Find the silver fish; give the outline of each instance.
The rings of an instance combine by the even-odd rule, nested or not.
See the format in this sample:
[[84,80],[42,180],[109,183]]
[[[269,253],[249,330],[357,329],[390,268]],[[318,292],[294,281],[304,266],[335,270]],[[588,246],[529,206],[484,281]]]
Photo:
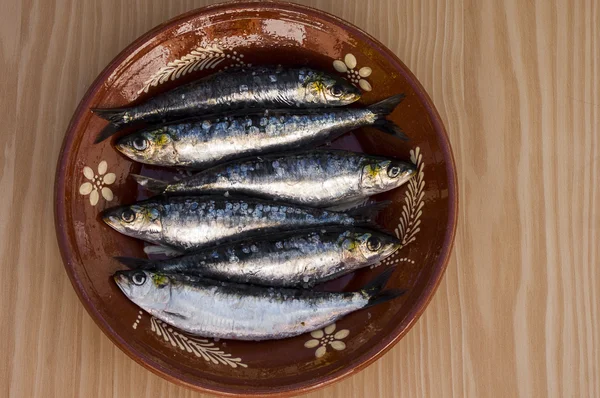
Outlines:
[[398,187],[410,179],[416,172],[416,168],[413,164],[382,157],[332,149],[304,151],[290,154],[279,154],[234,161],[205,170],[185,179],[171,183],[136,175],[132,175],[140,185],[147,187],[151,191],[169,194],[203,194],[227,192],[265,198],[274,198],[285,202],[317,207],[326,207],[348,203],[355,203],[372,195],[384,192]]
[[114,280],[126,296],[137,305],[160,320],[191,334],[207,337],[243,340],[259,340],[280,339],[294,336],[321,328],[352,312],[391,300],[401,295],[403,291],[393,289],[382,291],[394,268],[389,268],[372,280],[369,284],[359,291],[342,293],[260,287],[256,286],[213,281],[205,278],[173,274],[154,273],[146,270],[120,271],[114,275]]
[[125,108],[99,109],[91,109],[94,113],[111,122],[97,137],[96,142],[104,140],[122,127],[135,122],[149,122],[153,123],[206,113],[214,113],[243,108],[306,107],[341,106],[357,101],[360,97],[360,90],[342,78],[307,68],[253,67],[255,68],[237,68],[215,74],[179,87],[156,96],[138,105]]
[[394,237],[381,232],[355,228],[324,227],[323,229],[252,238],[234,243],[228,243],[177,258],[155,261],[135,258],[117,257],[121,262],[131,268],[151,270],[163,273],[181,273],[234,282],[279,287],[307,287],[330,280],[364,267],[375,264],[396,251],[400,246],[400,241]]
[[350,213],[342,213],[250,198],[241,198],[220,196],[152,198],[135,204],[107,209],[103,213],[103,220],[110,226],[121,233],[153,243],[167,246],[181,250],[192,250],[208,245],[220,243],[236,238],[241,239],[255,234],[333,225],[353,226],[368,224],[375,213],[380,210],[381,205],[368,206],[354,210]]
[[267,153],[282,152],[302,147],[315,146],[334,139],[351,130],[359,127],[372,126],[403,139],[407,139],[399,127],[386,118],[404,98],[403,93],[387,99],[365,108],[342,108],[294,110],[271,110],[252,114],[245,110],[236,114],[232,113],[217,117],[182,121],[149,128],[130,134],[119,139],[115,146],[119,151],[134,161],[152,165],[185,167],[196,169],[206,168],[225,161]]

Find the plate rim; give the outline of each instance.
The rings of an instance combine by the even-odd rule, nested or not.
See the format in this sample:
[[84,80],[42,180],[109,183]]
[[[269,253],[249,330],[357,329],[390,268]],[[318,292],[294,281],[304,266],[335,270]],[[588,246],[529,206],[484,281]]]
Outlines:
[[[57,239],[65,270],[79,299],[88,313],[100,329],[119,349],[136,362],[164,379],[197,391],[228,396],[238,396],[242,394],[257,397],[290,396],[313,391],[330,385],[362,370],[380,358],[405,336],[419,319],[432,299],[443,277],[450,259],[457,228],[459,198],[458,198],[456,166],[449,138],[441,118],[431,99],[419,81],[405,64],[390,50],[378,40],[353,24],[323,10],[286,1],[266,0],[234,0],[198,8],[176,16],[156,26],[140,36],[115,56],[96,78],[86,91],[69,122],[61,147],[56,169],[54,193],[54,217]],[[448,225],[439,256],[431,277],[407,316],[408,321],[397,324],[387,338],[377,343],[365,353],[349,361],[343,369],[309,380],[286,385],[249,391],[212,385],[202,385],[193,382],[154,361],[146,360],[110,326],[98,312],[75,274],[74,264],[70,261],[69,254],[74,250],[63,227],[68,217],[65,210],[65,188],[67,154],[72,147],[75,139],[75,129],[88,109],[93,94],[125,59],[131,55],[142,44],[161,32],[192,17],[226,10],[241,8],[251,9],[256,12],[279,10],[315,14],[364,38],[384,54],[403,74],[430,115],[434,130],[441,136],[440,149],[447,161],[445,167],[448,180]]]

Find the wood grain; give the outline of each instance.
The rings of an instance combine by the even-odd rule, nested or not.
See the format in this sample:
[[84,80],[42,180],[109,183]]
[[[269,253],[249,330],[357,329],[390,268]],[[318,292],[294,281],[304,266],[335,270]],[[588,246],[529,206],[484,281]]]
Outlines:
[[[425,314],[407,336],[386,356],[356,376],[310,395],[314,397],[438,397],[447,396],[600,397],[599,235],[600,231],[600,3],[595,0],[566,1],[522,0],[316,0],[303,2],[347,19],[381,40],[409,66],[433,98],[449,132],[459,172],[460,220],[453,258],[443,282]],[[70,116],[90,83],[116,54],[138,36],[167,19],[212,1],[147,1],[3,0],[0,4],[0,108],[3,112],[0,133],[0,183],[4,199],[0,211],[0,248],[3,282],[0,292],[0,353],[0,395],[19,397],[165,396],[176,397],[201,396],[159,378],[127,358],[99,331],[78,300],[63,269],[54,234],[52,194],[55,164]]]

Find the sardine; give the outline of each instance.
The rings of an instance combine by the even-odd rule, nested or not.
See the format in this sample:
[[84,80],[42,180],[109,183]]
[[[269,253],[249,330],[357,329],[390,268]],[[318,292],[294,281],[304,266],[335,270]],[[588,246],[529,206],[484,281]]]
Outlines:
[[394,237],[381,232],[357,228],[322,227],[322,229],[252,238],[234,243],[228,243],[180,257],[164,260],[151,260],[123,257],[118,257],[119,261],[131,268],[157,271],[163,273],[181,273],[241,283],[280,287],[307,287],[330,280],[367,266],[375,264],[396,251],[400,246],[400,241]]
[[139,184],[154,192],[161,192],[167,194],[213,194],[227,192],[264,198],[274,198],[285,202],[317,207],[325,207],[348,203],[354,203],[369,196],[391,190],[398,187],[410,179],[416,172],[416,168],[413,164],[387,158],[339,150],[322,149],[286,154],[278,154],[234,161],[205,170],[187,178],[171,183],[132,174]]
[[360,90],[342,78],[307,68],[253,67],[255,68],[238,68],[221,72],[187,84],[158,95],[138,105],[124,108],[100,109],[91,110],[111,123],[97,136],[96,143],[104,140],[122,127],[135,122],[148,122],[153,123],[201,114],[214,113],[243,108],[304,107],[341,106],[356,102],[360,97]]
[[304,229],[329,225],[352,226],[369,224],[372,217],[385,203],[356,209],[349,213],[343,213],[251,198],[228,197],[222,196],[182,197],[157,197],[131,205],[117,207],[104,210],[102,218],[110,226],[121,233],[153,243],[170,247],[184,251],[197,249],[203,246],[216,244],[236,238],[241,240],[254,234]]
[[404,98],[404,94],[399,94],[365,108],[344,108],[289,110],[269,110],[257,113],[250,113],[246,110],[230,113],[223,116],[170,123],[142,130],[121,138],[116,142],[116,149],[134,161],[151,165],[185,167],[195,169],[206,168],[225,161],[267,153],[282,152],[303,147],[315,146],[334,139],[351,130],[359,127],[372,126],[402,139],[407,139],[401,129],[386,117]]
[[243,340],[259,340],[280,339],[294,336],[324,327],[352,312],[391,300],[403,294],[402,290],[392,289],[382,291],[394,268],[388,268],[359,291],[339,293],[264,287],[215,281],[206,278],[174,274],[155,273],[143,270],[119,271],[113,277],[118,286],[129,299],[147,312],[170,325],[192,334],[207,337]]

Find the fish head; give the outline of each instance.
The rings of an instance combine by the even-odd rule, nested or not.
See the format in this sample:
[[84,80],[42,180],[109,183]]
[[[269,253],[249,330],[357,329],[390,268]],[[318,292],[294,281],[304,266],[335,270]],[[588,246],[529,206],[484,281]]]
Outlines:
[[304,96],[308,102],[321,105],[334,106],[343,106],[353,103],[361,98],[361,93],[359,89],[344,79],[337,77],[329,76],[317,72],[307,74],[303,87],[305,91]]
[[361,264],[367,263],[372,264],[381,260],[392,254],[400,248],[401,242],[395,237],[382,232],[357,230],[353,232],[349,238],[352,240],[353,246],[356,249],[354,255],[358,259]]
[[177,153],[174,149],[173,144],[173,136],[163,128],[156,128],[158,129],[145,130],[124,136],[117,141],[115,147],[123,154],[129,158],[140,163],[168,165],[173,164],[177,161]]
[[166,308],[171,296],[171,280],[167,276],[143,270],[129,270],[127,271],[117,271],[113,277],[116,283],[123,293],[132,301],[139,306],[147,310],[151,309],[162,310]]
[[137,204],[110,208],[104,211],[102,215],[103,221],[111,227],[121,233],[125,235],[152,242],[158,243],[162,235],[161,206],[151,202]]
[[400,186],[412,178],[416,173],[416,168],[413,164],[396,160],[382,159],[371,159],[363,166],[360,185],[362,190],[367,194],[376,194],[390,190]]

